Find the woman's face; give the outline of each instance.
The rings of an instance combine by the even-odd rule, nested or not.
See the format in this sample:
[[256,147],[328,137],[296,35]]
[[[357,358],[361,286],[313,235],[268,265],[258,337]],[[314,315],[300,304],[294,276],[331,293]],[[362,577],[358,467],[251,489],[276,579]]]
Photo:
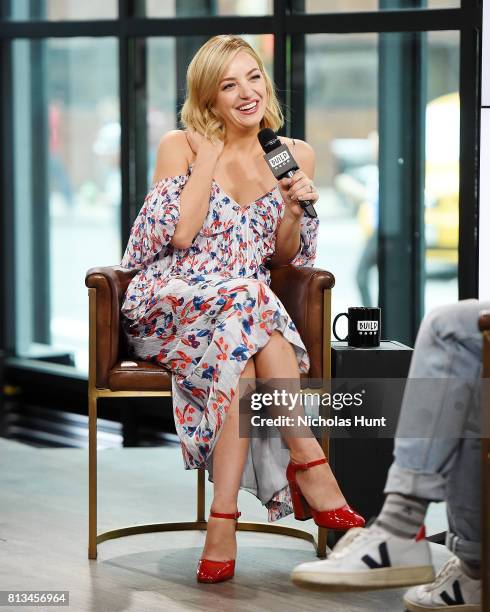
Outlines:
[[255,59],[245,51],[240,51],[233,58],[228,65],[218,87],[218,91],[214,106],[215,111],[222,119],[226,127],[248,128],[254,126],[258,126],[264,115],[267,103],[267,96],[265,80]]

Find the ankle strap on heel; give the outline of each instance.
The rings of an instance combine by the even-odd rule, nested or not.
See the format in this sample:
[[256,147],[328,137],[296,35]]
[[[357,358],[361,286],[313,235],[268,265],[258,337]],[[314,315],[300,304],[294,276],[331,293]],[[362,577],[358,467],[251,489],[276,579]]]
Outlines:
[[325,457],[318,459],[307,463],[301,464],[290,462],[290,464],[295,471],[298,470],[306,470],[315,466],[327,463],[327,459],[328,458]]
[[210,517],[226,519],[231,519],[236,520],[241,516],[241,512],[231,513],[220,513],[212,511],[210,511]]

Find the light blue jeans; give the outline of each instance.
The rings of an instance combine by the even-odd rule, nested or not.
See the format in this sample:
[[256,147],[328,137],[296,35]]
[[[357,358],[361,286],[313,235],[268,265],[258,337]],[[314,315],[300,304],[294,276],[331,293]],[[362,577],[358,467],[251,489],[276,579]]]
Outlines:
[[[476,300],[465,300],[455,304],[434,309],[422,322],[416,342],[402,405],[395,442],[394,461],[389,471],[384,493],[404,494],[433,501],[446,501],[449,528],[446,540],[447,547],[462,560],[473,564],[481,559],[480,535],[480,442],[478,433],[481,429],[480,381],[482,366],[482,337],[478,327],[478,315],[481,310],[490,308],[490,303]],[[416,381],[410,379],[448,379],[444,382],[436,381],[422,394]],[[422,421],[424,434],[421,438],[407,437]],[[449,436],[441,432],[451,431]]]

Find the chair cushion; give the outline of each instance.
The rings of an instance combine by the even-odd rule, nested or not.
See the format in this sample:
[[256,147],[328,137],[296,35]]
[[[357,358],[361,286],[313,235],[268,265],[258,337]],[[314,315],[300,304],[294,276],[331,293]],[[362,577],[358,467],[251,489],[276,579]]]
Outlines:
[[109,371],[109,389],[115,391],[171,391],[171,373],[162,367],[149,362],[141,361],[125,360],[117,362],[113,368]]

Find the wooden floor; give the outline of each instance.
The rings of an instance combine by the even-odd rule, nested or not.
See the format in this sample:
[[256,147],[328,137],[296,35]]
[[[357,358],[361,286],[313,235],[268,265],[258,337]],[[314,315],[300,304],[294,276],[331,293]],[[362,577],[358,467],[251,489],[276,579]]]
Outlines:
[[[396,590],[351,594],[333,594],[307,591],[296,587],[289,580],[289,572],[298,563],[315,558],[312,547],[305,542],[291,538],[245,533],[238,533],[239,551],[235,578],[229,582],[216,585],[200,585],[195,581],[194,572],[204,539],[202,532],[183,532],[140,535],[107,542],[99,546],[98,561],[87,560],[87,451],[78,449],[38,449],[0,438],[0,590],[70,590],[70,608],[23,607],[18,610],[69,610],[73,612],[114,612],[119,611],[152,612],[212,610],[227,612],[271,612],[364,611],[391,612],[404,609],[400,599],[404,590]],[[179,447],[110,449],[99,452],[99,531],[139,523],[194,519],[195,487],[195,472],[184,470]],[[239,504],[245,520],[265,520],[265,513],[253,495],[241,493]],[[443,547],[433,545],[436,565],[440,566],[448,555]],[[282,523],[305,527],[288,517]]]

